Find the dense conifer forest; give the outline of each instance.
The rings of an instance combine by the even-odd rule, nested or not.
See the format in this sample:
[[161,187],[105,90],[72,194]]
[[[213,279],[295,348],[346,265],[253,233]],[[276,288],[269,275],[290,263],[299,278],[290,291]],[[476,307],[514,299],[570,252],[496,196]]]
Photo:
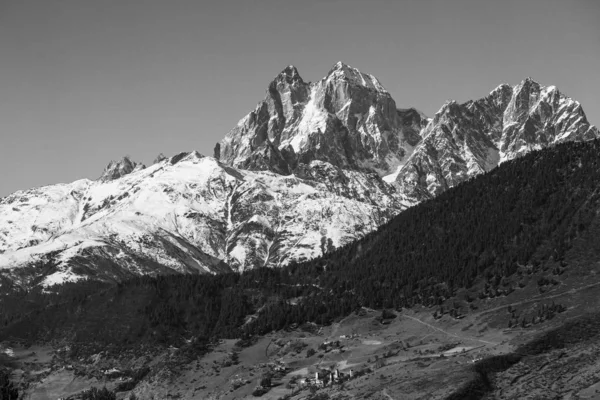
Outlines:
[[436,307],[442,312],[449,299],[459,297],[467,303],[477,296],[495,297],[510,293],[518,283],[512,278],[524,267],[535,269],[550,259],[558,265],[574,239],[583,233],[595,217],[599,202],[598,183],[600,179],[600,141],[558,145],[505,163],[489,173],[471,180],[404,212],[361,240],[334,250],[317,259],[277,269],[260,268],[239,274],[205,275],[174,275],[136,278],[116,285],[93,281],[56,287],[50,292],[12,288],[0,296],[0,339],[17,339],[27,341],[66,338],[81,342],[126,346],[140,343],[169,344],[191,339],[193,345],[201,349],[213,338],[245,337],[306,323],[327,324],[360,308],[399,309],[417,304]]

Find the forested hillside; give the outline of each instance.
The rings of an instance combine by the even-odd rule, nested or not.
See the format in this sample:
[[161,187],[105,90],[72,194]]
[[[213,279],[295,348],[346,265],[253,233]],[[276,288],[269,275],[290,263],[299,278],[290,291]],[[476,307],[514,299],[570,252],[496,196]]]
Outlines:
[[597,187],[600,180],[600,140],[583,143],[566,143],[507,162],[489,173],[464,183],[431,200],[405,211],[375,232],[352,244],[335,250],[320,258],[279,269],[257,269],[238,274],[231,273],[212,276],[173,275],[154,278],[138,278],[113,286],[90,282],[57,287],[54,293],[15,291],[0,298],[0,339],[13,338],[28,340],[66,338],[81,342],[115,343],[120,346],[136,343],[174,343],[195,337],[194,343],[201,345],[211,338],[249,336],[308,322],[326,324],[363,306],[374,308],[400,308],[420,304],[442,308],[451,300],[456,299],[467,304],[474,299],[507,295],[518,288],[521,269],[549,269],[549,274],[559,274],[567,267],[560,261],[573,240],[584,232],[596,216],[600,199]]

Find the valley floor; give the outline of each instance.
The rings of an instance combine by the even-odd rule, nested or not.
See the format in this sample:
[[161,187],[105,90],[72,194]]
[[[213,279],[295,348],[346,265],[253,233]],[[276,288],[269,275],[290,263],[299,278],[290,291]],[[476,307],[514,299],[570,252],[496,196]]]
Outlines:
[[[173,352],[127,361],[103,359],[99,354],[93,366],[84,361],[77,365],[62,365],[50,347],[12,348],[18,367],[14,377],[30,383],[25,398],[32,400],[56,399],[74,395],[92,386],[115,389],[122,380],[111,377],[110,372],[137,364],[159,367],[151,379],[145,380],[135,387],[137,399],[248,399],[260,397],[266,399],[327,399],[443,399],[473,378],[472,366],[474,361],[494,355],[508,353],[529,334],[521,331],[491,328],[484,312],[459,321],[446,317],[437,321],[432,318],[430,310],[405,311],[387,323],[378,322],[379,312],[367,309],[362,316],[353,315],[313,333],[299,331],[279,332],[267,335],[251,346],[243,349],[236,348],[234,340],[224,340],[209,354],[190,362],[181,361]],[[594,364],[598,350],[594,347],[579,350],[569,356],[551,355],[511,369],[499,375],[498,381],[508,389],[502,389],[498,398],[520,398],[518,387],[528,391],[545,387],[540,376],[524,377],[535,368],[556,369],[544,364],[542,360],[562,359],[561,365],[585,356],[586,376],[579,375],[577,382],[582,396],[596,392],[592,376],[600,371],[600,364]],[[316,371],[336,371],[347,378],[352,370],[353,376],[344,382],[326,386],[316,390],[300,383],[304,379],[314,377]],[[262,378],[268,374],[273,376],[269,390],[261,396],[253,395]],[[232,354],[238,350],[237,363],[231,363]],[[121,392],[119,397],[127,399],[129,392]],[[516,388],[513,383],[518,377],[520,384]],[[308,349],[316,352],[307,358]]]

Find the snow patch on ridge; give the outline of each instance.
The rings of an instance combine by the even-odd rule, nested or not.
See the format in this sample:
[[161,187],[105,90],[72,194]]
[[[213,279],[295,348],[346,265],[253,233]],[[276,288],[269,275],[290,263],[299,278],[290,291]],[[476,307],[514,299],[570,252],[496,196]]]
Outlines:
[[86,278],[81,276],[74,273],[69,269],[64,269],[66,270],[58,271],[45,277],[41,284],[43,287],[48,288],[52,286],[57,285],[63,284],[69,282],[76,282],[81,280],[85,280]]
[[341,79],[345,79],[353,83],[381,93],[388,93],[378,80],[372,75],[364,73],[355,68],[345,64],[341,62],[336,63],[330,73],[326,78],[327,81]]
[[300,121],[297,127],[297,132],[291,140],[281,143],[280,148],[284,148],[287,144],[291,145],[295,152],[299,153],[308,142],[309,135],[318,132],[324,133],[326,131],[328,118],[329,118],[328,113],[323,111],[316,103],[317,86],[313,86],[310,94],[310,99],[304,108]]

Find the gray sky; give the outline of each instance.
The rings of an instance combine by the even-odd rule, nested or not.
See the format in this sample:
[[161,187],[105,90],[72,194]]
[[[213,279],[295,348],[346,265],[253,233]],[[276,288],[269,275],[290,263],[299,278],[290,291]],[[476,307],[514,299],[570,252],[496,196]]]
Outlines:
[[552,84],[582,103],[590,122],[600,126],[600,1],[594,0],[489,0],[413,0],[339,0],[237,0],[0,0],[0,197],[19,189],[98,176],[108,162],[126,155],[149,164],[160,151],[168,155],[194,149],[211,156],[214,144],[262,99],[268,84],[286,65],[294,64],[307,82],[321,79],[338,59],[378,77],[401,107],[413,106],[432,116],[447,99],[462,101],[482,97],[502,82],[514,85],[529,75],[546,86]]

